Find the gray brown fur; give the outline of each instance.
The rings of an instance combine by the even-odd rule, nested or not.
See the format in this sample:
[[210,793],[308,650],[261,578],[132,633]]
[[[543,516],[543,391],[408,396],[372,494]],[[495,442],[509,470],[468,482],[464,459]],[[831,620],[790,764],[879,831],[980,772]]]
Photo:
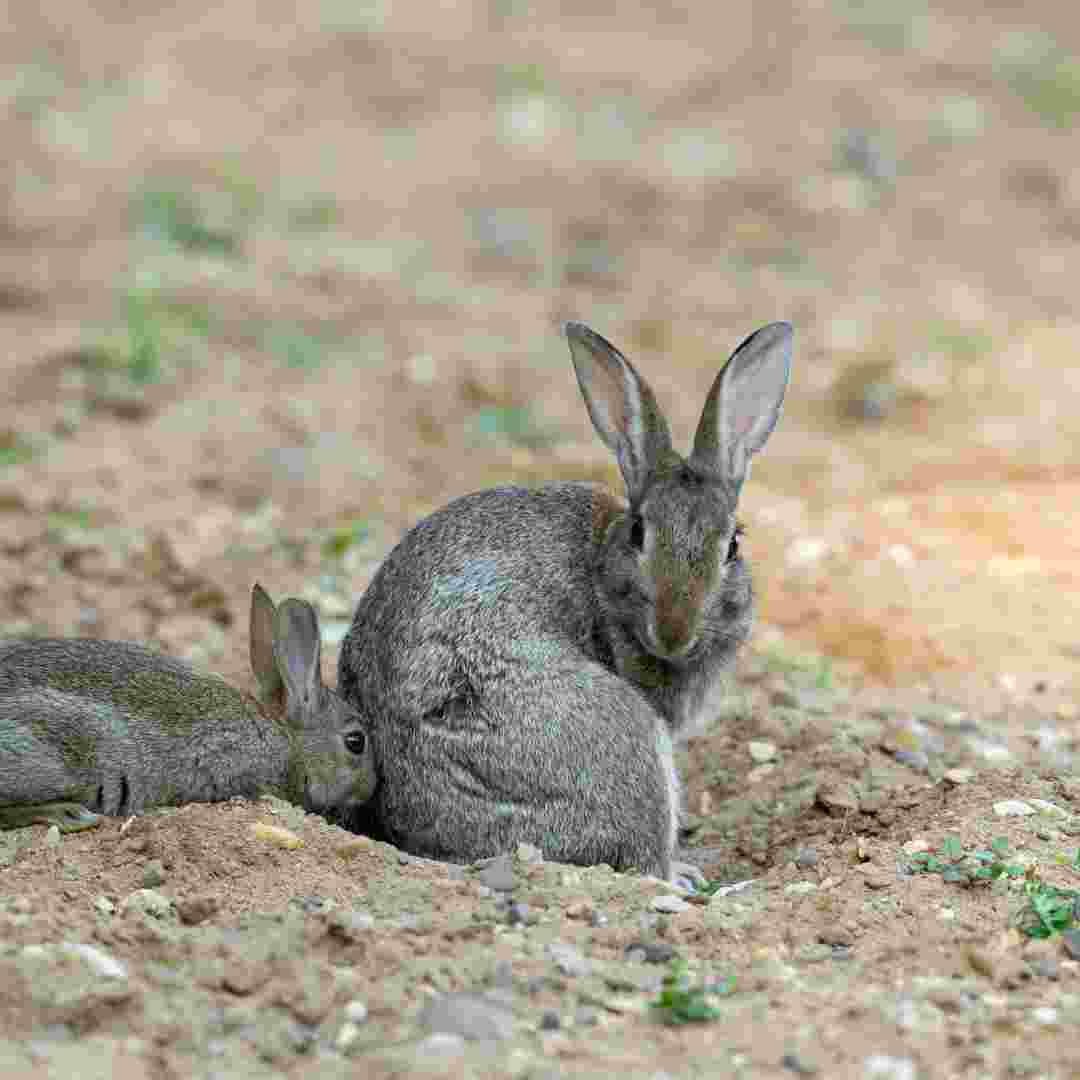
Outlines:
[[339,657],[339,691],[370,716],[380,785],[372,805],[376,827],[410,853],[461,861],[493,855],[523,841],[538,845],[549,858],[582,864],[604,863],[670,876],[681,800],[670,745],[708,706],[709,695],[751,626],[753,605],[749,571],[733,545],[736,501],[753,453],[762,448],[778,417],[790,366],[791,327],[775,323],[746,340],[715,379],[689,459],[677,455],[652,392],[617,349],[582,325],[569,324],[567,334],[581,390],[597,431],[617,457],[627,488],[628,506],[587,485],[557,483],[533,490],[509,486],[459,498],[415,526],[386,558],[359,605]]
[[276,608],[260,586],[254,586],[251,613],[251,659],[260,697],[245,694],[215,675],[199,673],[187,664],[132,643],[83,639],[33,639],[0,641],[0,828],[38,821],[55,823],[67,832],[96,824],[99,815],[134,815],[154,806],[274,793],[319,812],[347,816],[370,797],[376,784],[372,753],[363,718],[321,682],[318,619],[308,603],[290,598]]

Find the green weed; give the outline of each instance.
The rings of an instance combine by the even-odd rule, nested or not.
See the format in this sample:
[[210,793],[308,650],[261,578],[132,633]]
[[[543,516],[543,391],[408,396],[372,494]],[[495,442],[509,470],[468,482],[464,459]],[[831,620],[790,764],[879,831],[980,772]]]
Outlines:
[[1080,60],[1060,47],[1052,37],[1040,32],[1031,33],[1021,32],[1010,36],[999,51],[999,59],[1004,76],[1026,105],[1047,125],[1063,130],[1071,129],[1080,115]]
[[331,529],[322,542],[321,547],[322,554],[325,558],[340,559],[353,547],[367,541],[371,535],[371,529],[370,522],[366,519],[351,519],[339,524]]
[[34,446],[18,432],[10,429],[8,430],[0,431],[0,467],[20,464],[31,460],[35,455],[36,451]]
[[488,439],[498,439],[512,444],[536,448],[548,446],[557,440],[557,434],[539,419],[529,406],[503,405],[492,404],[481,408],[471,417],[470,427],[473,434]]
[[715,986],[700,985],[694,986],[691,981],[687,962],[679,957],[671,962],[669,973],[664,977],[663,985],[658,997],[650,1006],[667,1023],[674,1025],[712,1021],[722,1016],[717,1003],[719,997],[731,993],[734,988],[734,978],[730,977]]
[[288,367],[313,370],[319,367],[327,356],[328,344],[325,340],[309,333],[299,326],[282,326],[270,329],[264,337],[264,347]]
[[[966,853],[959,838],[951,835],[945,839],[939,851],[918,853],[909,860],[909,869],[919,873],[939,873],[944,881],[967,886],[989,883],[1001,879],[1023,879],[1024,904],[1017,916],[1016,925],[1027,937],[1045,938],[1074,926],[1080,917],[1080,890],[1060,888],[1043,881],[1036,866],[1024,866],[1007,860],[1009,845],[1005,837],[994,838],[989,848]],[[1080,872],[1080,848],[1073,861],[1066,865]]]
[[136,386],[160,382],[171,357],[189,352],[197,342],[204,341],[212,331],[212,316],[203,305],[178,302],[170,299],[152,284],[141,284],[128,288],[122,296],[122,324],[94,349],[87,351],[89,369],[100,380],[107,380],[110,375],[120,373]]

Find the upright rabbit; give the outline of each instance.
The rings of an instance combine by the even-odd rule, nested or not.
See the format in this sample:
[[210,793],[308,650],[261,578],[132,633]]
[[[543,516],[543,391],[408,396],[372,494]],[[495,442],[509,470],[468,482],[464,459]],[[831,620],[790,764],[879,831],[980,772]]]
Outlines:
[[218,676],[197,673],[186,664],[131,643],[85,639],[8,640],[0,643],[0,829],[38,822],[57,824],[62,831],[76,831],[98,825],[101,815],[129,815],[157,805],[220,800],[272,791],[319,813],[349,815],[370,798],[376,783],[368,729],[360,716],[321,681],[318,615],[308,603],[288,598],[277,608],[259,585],[253,588],[250,618],[250,657],[259,692],[259,700],[233,688]]
[[669,877],[679,818],[679,787],[672,761],[672,740],[707,709],[710,691],[751,627],[753,591],[741,553],[734,510],[753,455],[762,448],[778,420],[790,370],[792,330],[785,322],[765,326],[741,344],[718,375],[707,397],[689,458],[672,449],[669,428],[648,385],[615,347],[582,324],[565,327],[577,377],[595,429],[615,454],[626,485],[628,504],[593,486],[558,482],[532,490],[509,486],[460,497],[416,525],[387,557],[360,602],[339,658],[339,691],[372,719],[379,786],[371,811],[387,839],[414,853],[460,861],[487,856],[529,841],[554,859],[582,864],[603,862]]

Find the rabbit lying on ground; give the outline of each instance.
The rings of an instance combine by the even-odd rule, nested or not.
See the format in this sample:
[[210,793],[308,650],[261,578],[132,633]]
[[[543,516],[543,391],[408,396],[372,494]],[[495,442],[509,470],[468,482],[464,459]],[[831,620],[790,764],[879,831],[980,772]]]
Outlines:
[[672,737],[685,733],[709,706],[710,694],[752,625],[750,573],[741,555],[734,510],[753,455],[763,447],[778,419],[789,375],[792,331],[784,322],[763,327],[739,346],[712,384],[688,459],[673,450],[667,424],[647,383],[613,345],[583,325],[570,323],[566,332],[581,391],[599,437],[613,450],[625,482],[628,504],[589,484],[554,483],[532,490],[509,486],[459,497],[415,526],[386,558],[360,602],[339,657],[339,691],[371,720],[380,787],[369,810],[385,838],[415,854],[460,861],[493,855],[529,841],[555,860],[642,870],[669,878],[680,812],[679,785],[672,759]]
[[0,641],[0,829],[38,822],[55,824],[64,832],[97,826],[101,815],[130,815],[154,806],[274,792],[319,813],[347,815],[371,797],[376,783],[368,729],[360,716],[322,682],[319,665],[321,648],[317,615],[307,602],[288,598],[277,608],[259,585],[253,588],[250,617],[250,655],[260,700],[239,691],[217,676],[197,673],[187,664],[131,643],[85,639],[36,639]]

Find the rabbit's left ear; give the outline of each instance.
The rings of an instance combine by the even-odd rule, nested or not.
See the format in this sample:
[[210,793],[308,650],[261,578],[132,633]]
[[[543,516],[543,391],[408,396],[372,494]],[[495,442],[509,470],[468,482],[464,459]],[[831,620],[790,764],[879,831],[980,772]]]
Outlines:
[[779,418],[790,374],[794,330],[787,322],[776,322],[763,327],[747,338],[732,354],[710,389],[695,437],[693,450],[689,462],[694,469],[714,477],[737,493],[747,476],[751,457],[765,445]]

